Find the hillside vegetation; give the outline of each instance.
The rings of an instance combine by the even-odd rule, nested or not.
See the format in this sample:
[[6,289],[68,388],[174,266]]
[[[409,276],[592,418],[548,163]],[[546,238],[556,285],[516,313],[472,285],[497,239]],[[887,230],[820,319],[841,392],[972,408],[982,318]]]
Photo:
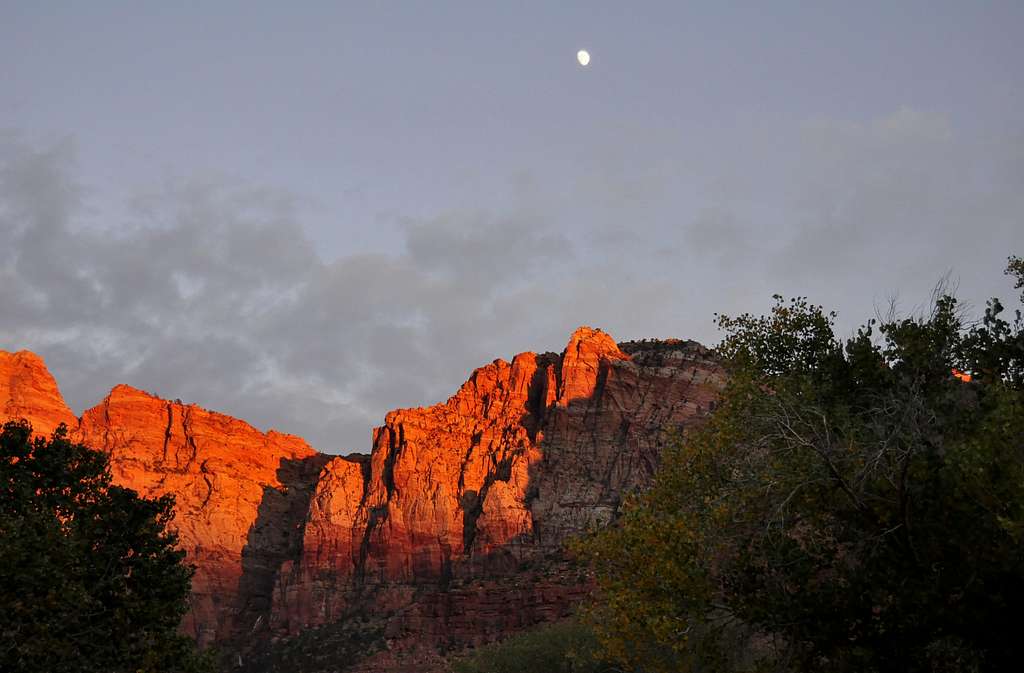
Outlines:
[[[768,316],[717,317],[725,338],[717,350],[731,375],[720,404],[707,425],[681,438],[664,457],[654,488],[630,501],[620,522],[577,545],[596,573],[600,596],[587,611],[604,656],[622,671],[1015,671],[1024,653],[1016,624],[1024,597],[1024,332],[1020,311],[1008,319],[1001,301],[992,299],[980,319],[967,319],[955,298],[939,292],[926,316],[871,319],[851,338],[839,339],[833,329],[835,314],[800,298],[785,302],[780,296]],[[1024,287],[1024,262],[1012,257],[1006,272]]]

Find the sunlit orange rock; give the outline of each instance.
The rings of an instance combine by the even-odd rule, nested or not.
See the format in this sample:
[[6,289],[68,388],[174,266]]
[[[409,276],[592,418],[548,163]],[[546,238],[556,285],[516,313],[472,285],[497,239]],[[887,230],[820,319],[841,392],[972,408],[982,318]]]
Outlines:
[[62,421],[70,427],[72,438],[109,453],[114,481],[149,497],[172,493],[176,499],[174,526],[189,562],[196,566],[190,609],[182,628],[203,644],[234,638],[252,629],[255,621],[267,615],[275,577],[282,562],[300,553],[302,528],[314,482],[326,458],[297,437],[274,432],[262,433],[245,422],[192,405],[166,401],[125,385],[116,386],[101,404],[85,412],[79,421],[66,406],[40,357],[24,351],[13,355],[0,351],[0,403],[5,420],[11,417],[27,418],[38,432],[48,433]]
[[[588,589],[583,578],[562,563],[564,542],[571,536],[612,519],[628,491],[648,485],[671,433],[699,420],[713,407],[723,376],[707,350],[693,342],[634,342],[618,345],[602,331],[584,327],[574,332],[562,354],[524,353],[477,369],[455,395],[434,407],[394,410],[374,433],[373,452],[366,463],[327,466],[308,516],[302,561],[282,571],[272,615],[275,628],[292,634],[312,625],[341,620],[368,594],[397,614],[389,623],[389,636],[394,642],[472,644],[535,622],[567,615]],[[356,471],[369,472],[364,493],[358,493]]]
[[65,403],[52,376],[41,357],[29,351],[9,352],[0,350],[0,421],[23,418],[32,422],[34,431],[40,435],[49,436],[57,426],[63,423],[70,428],[77,426],[77,418]]
[[243,421],[198,407],[164,400],[121,384],[99,405],[84,413],[77,435],[83,443],[110,453],[115,481],[150,497],[170,493],[176,497],[176,527],[189,561],[195,565],[191,609],[184,627],[202,643],[230,638],[259,627],[256,621],[266,614],[279,564],[296,555],[301,547],[301,526],[319,468],[326,460],[300,438],[271,431],[264,434]]
[[556,402],[563,407],[576,400],[590,400],[597,390],[602,361],[628,360],[629,356],[622,352],[612,338],[602,331],[587,327],[581,327],[574,332],[567,345],[561,359]]
[[216,642],[250,656],[276,635],[296,634],[308,627],[358,618],[385,620],[388,649],[366,660],[359,671],[436,669],[438,651],[486,642],[520,628],[568,615],[590,588],[586,577],[565,554],[564,543],[572,536],[614,518],[626,493],[648,485],[672,433],[698,422],[712,409],[724,379],[710,352],[692,341],[616,342],[601,330],[582,327],[572,335],[563,353],[524,353],[480,367],[448,401],[429,407],[391,411],[373,434],[371,455],[320,455],[298,437],[259,431],[240,420],[120,385],[78,421],[68,410],[41,360],[30,353],[0,354],[0,404],[5,414],[28,417],[43,432],[67,422],[75,438],[111,454],[114,479],[147,495],[174,494],[181,545],[196,566],[191,609],[182,627],[204,644]]

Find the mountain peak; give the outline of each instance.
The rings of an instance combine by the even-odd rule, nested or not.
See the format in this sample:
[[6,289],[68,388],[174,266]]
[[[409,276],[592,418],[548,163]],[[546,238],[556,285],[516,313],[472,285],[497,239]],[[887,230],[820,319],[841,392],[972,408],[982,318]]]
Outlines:
[[73,429],[77,424],[77,419],[65,402],[59,391],[56,381],[49,371],[42,357],[28,350],[23,350],[13,353],[0,350],[0,423],[13,419],[25,418],[31,420],[35,433],[48,436],[61,422]]
[[616,343],[612,337],[601,329],[584,325],[577,328],[570,336],[567,346],[567,350],[580,343],[588,343],[596,345],[600,345],[603,349],[609,349],[613,351],[618,351]]
[[558,403],[564,406],[575,399],[589,399],[593,394],[598,384],[599,366],[602,360],[630,360],[629,356],[621,351],[612,337],[601,330],[587,326],[582,326],[573,331],[562,357],[559,387]]

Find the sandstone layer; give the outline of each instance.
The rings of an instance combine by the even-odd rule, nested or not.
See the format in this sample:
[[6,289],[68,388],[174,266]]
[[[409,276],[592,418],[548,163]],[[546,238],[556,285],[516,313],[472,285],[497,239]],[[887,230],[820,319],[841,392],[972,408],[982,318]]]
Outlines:
[[587,580],[564,554],[564,543],[572,536],[613,519],[626,494],[648,485],[670,434],[698,421],[712,408],[723,377],[707,350],[692,341],[615,342],[605,332],[585,327],[573,333],[563,353],[525,353],[478,368],[453,397],[433,407],[394,410],[374,432],[370,455],[328,456],[316,452],[301,439],[271,431],[265,434],[240,420],[120,385],[79,420],[67,408],[42,360],[30,353],[0,354],[0,407],[5,417],[27,417],[41,433],[67,423],[74,437],[111,455],[115,480],[146,495],[175,494],[180,543],[196,567],[191,609],[183,628],[204,644],[216,642],[257,658],[269,639],[357,619],[380,624],[388,648],[362,663],[362,670],[396,670],[428,665],[438,651],[476,644],[529,625],[568,615],[588,590]]

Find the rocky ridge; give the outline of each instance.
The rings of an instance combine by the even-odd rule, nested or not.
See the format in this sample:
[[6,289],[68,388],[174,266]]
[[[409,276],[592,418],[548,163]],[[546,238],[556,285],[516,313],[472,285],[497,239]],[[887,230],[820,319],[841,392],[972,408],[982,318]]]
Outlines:
[[232,638],[268,610],[277,570],[301,543],[301,531],[293,524],[305,515],[313,485],[323,464],[330,460],[297,437],[274,432],[263,433],[240,420],[177,401],[167,401],[125,385],[117,385],[101,403],[76,418],[59,393],[56,383],[40,357],[26,350],[12,354],[0,350],[0,421],[21,418],[29,420],[38,434],[49,435],[59,424],[67,425],[72,439],[109,453],[114,481],[149,497],[171,493],[176,497],[175,525],[188,561],[197,567],[192,585],[191,608],[181,628],[204,645]]
[[68,409],[39,357],[0,352],[0,402],[5,416],[27,417],[43,433],[64,421],[76,438],[110,453],[115,479],[145,494],[175,493],[182,545],[197,568],[191,611],[183,627],[202,643],[225,642],[259,659],[261,646],[273,638],[358,618],[379,623],[387,646],[362,664],[362,670],[396,670],[426,666],[436,652],[475,644],[530,624],[564,616],[587,593],[587,581],[562,552],[568,537],[611,520],[627,492],[647,486],[671,432],[698,421],[713,405],[723,377],[707,350],[694,342],[631,342],[618,345],[602,331],[584,327],[574,333],[562,354],[525,353],[478,368],[453,397],[433,407],[394,410],[374,432],[370,455],[330,456],[318,453],[297,437],[257,430],[242,421],[122,386],[77,420]]

